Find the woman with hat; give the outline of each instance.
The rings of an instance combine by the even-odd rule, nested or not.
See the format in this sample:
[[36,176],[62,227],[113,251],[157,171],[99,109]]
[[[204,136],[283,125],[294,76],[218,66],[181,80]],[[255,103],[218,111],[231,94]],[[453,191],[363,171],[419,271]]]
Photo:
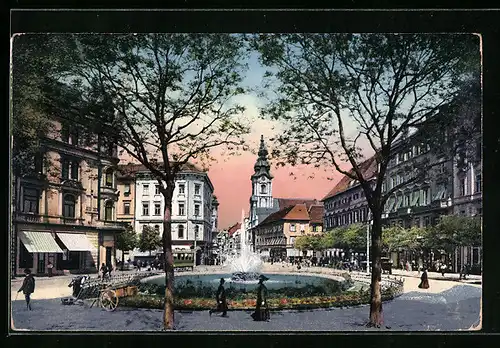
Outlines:
[[269,320],[270,316],[269,311],[267,304],[267,293],[268,291],[266,287],[263,282],[270,279],[263,275],[259,275],[259,281],[257,289],[257,295],[256,308],[255,312],[250,316],[256,321],[265,321]]

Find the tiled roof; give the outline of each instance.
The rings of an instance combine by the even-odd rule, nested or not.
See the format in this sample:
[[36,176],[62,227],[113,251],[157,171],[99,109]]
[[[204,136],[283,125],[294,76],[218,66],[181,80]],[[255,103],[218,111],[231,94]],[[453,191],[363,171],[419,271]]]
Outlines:
[[310,206],[315,205],[320,205],[323,203],[315,199],[307,198],[291,198],[293,199],[285,198],[276,198],[280,210],[290,206],[294,206],[298,204],[305,204],[308,210]]
[[[377,170],[377,163],[374,155],[372,157],[365,161],[360,164],[359,165],[364,178],[369,179],[373,178],[376,174]],[[339,193],[344,191],[348,189],[350,185],[354,180],[349,177],[346,174],[336,185],[322,200],[323,201],[336,195]],[[351,168],[350,173],[354,174],[354,170]]]
[[312,205],[309,209],[310,224],[311,223],[322,223],[323,221],[324,207],[321,205]]
[[271,214],[259,224],[260,225],[266,224],[278,221],[283,219],[294,207],[293,205],[292,205]]
[[229,228],[228,230],[228,234],[230,237],[237,231],[241,228],[241,223],[237,222],[239,223],[237,223]]
[[310,219],[308,211],[306,204],[296,204],[284,217],[285,220],[308,220]]
[[[134,177],[136,172],[150,172],[143,164],[129,163],[125,165],[118,165],[118,176],[123,178],[126,177]],[[202,169],[191,163],[187,163],[181,166],[181,172],[189,172],[206,173]],[[160,167],[162,166],[162,163],[158,163],[157,166]]]

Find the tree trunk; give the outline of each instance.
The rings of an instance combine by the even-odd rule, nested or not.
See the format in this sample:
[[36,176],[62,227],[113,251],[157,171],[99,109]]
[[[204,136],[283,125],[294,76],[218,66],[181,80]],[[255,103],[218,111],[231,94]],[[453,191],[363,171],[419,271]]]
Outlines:
[[174,330],[174,269],[173,264],[172,241],[172,232],[171,221],[172,203],[173,189],[174,183],[167,183],[167,194],[164,193],[165,205],[165,211],[163,225],[164,226],[162,239],[164,258],[164,266],[166,281],[164,308],[164,319],[163,321],[165,330]]
[[382,241],[381,234],[382,230],[381,221],[381,214],[373,214],[372,239],[372,256],[371,254],[372,262],[371,290],[370,309],[369,322],[368,326],[375,327],[379,327],[383,324],[382,307],[381,284],[381,253]]

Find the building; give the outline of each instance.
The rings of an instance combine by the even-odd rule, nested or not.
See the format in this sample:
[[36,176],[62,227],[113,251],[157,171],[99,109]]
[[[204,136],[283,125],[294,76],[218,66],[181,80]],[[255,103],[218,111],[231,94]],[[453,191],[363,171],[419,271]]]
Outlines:
[[[330,230],[337,227],[347,225],[354,223],[363,223],[369,220],[369,209],[361,185],[355,180],[345,175],[322,200],[324,207],[324,211],[323,222],[325,230]],[[372,157],[358,165],[363,175],[372,185],[376,177],[377,169],[376,159]]]
[[15,201],[13,219],[12,270],[13,274],[22,274],[24,268],[30,268],[34,274],[46,274],[48,261],[54,265],[53,273],[60,274],[70,271],[96,272],[99,264],[106,263],[114,266],[116,261],[115,238],[125,228],[116,220],[116,205],[119,195],[117,188],[116,167],[118,161],[116,145],[101,136],[87,133],[86,130],[76,125],[68,125],[60,119],[54,117],[52,129],[41,142],[40,156],[37,160],[37,173],[16,178]]
[[[435,225],[443,215],[482,216],[481,162],[480,153],[467,161],[466,151],[458,151],[457,156],[451,156],[438,148],[431,151],[431,145],[417,138],[418,132],[401,139],[393,145],[391,155],[382,189],[384,193],[408,180],[420,163],[425,163],[429,168],[424,179],[413,182],[403,186],[393,193],[386,202],[382,217],[385,225],[399,225],[406,228],[415,227],[421,228]],[[341,180],[323,199],[325,207],[324,223],[327,229],[359,222],[369,221],[367,203],[360,185],[345,175]],[[431,253],[431,262],[440,258],[444,260],[450,256],[454,272],[458,271],[464,263],[481,264],[481,247],[464,246],[456,250],[455,255],[435,255]],[[366,178],[374,182],[377,172],[377,164],[373,157],[360,164]],[[393,252],[391,256],[393,263],[399,265],[401,261],[412,259],[410,254]],[[446,130],[443,136],[448,136],[454,131]],[[480,142],[480,134],[473,142]],[[475,147],[480,150],[480,144]]]
[[255,231],[256,227],[269,216],[274,213],[289,207],[299,204],[306,204],[308,208],[312,205],[321,205],[321,203],[315,199],[305,198],[274,198],[272,191],[273,188],[272,183],[273,177],[270,171],[270,165],[267,158],[268,153],[263,136],[261,136],[258,157],[254,166],[254,173],[251,177],[252,187],[252,194],[250,198],[250,211],[248,219],[248,230],[252,232],[247,234],[251,241],[254,251],[256,250]]
[[295,257],[302,256],[299,250],[295,249],[295,241],[297,237],[308,235],[318,235],[323,232],[322,228],[323,206],[314,204],[298,203],[300,204],[291,205],[271,214],[260,223],[255,229],[255,238],[256,252],[265,257],[281,259],[288,257]]
[[[212,205],[214,188],[206,172],[191,164],[186,164],[176,178],[172,204],[172,241],[174,250],[188,250],[196,246],[197,252],[197,264],[204,263],[204,259],[208,253],[208,248],[212,243],[213,216]],[[136,200],[129,205],[134,207],[134,230],[140,234],[146,225],[150,226],[157,230],[161,236],[163,232],[163,223],[165,204],[163,196],[160,192],[158,182],[143,165],[134,164],[120,165],[120,171],[134,178],[134,196],[130,193],[130,200]],[[134,250],[131,254],[132,258],[141,257],[149,257],[151,253]],[[151,256],[161,253],[161,249],[152,251]]]

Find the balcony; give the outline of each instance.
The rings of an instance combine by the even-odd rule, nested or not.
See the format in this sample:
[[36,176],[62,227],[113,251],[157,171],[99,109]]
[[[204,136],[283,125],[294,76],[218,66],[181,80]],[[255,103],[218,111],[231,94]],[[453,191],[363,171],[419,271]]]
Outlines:
[[62,217],[60,217],[60,223],[66,225],[84,225],[84,219],[82,218],[63,217]]
[[99,229],[105,229],[120,230],[124,230],[127,225],[128,225],[128,222],[115,221],[111,220],[98,220],[96,223],[96,227]]
[[31,213],[17,212],[15,215],[15,221],[18,222],[37,223],[43,223],[44,221],[43,217],[39,214]]

